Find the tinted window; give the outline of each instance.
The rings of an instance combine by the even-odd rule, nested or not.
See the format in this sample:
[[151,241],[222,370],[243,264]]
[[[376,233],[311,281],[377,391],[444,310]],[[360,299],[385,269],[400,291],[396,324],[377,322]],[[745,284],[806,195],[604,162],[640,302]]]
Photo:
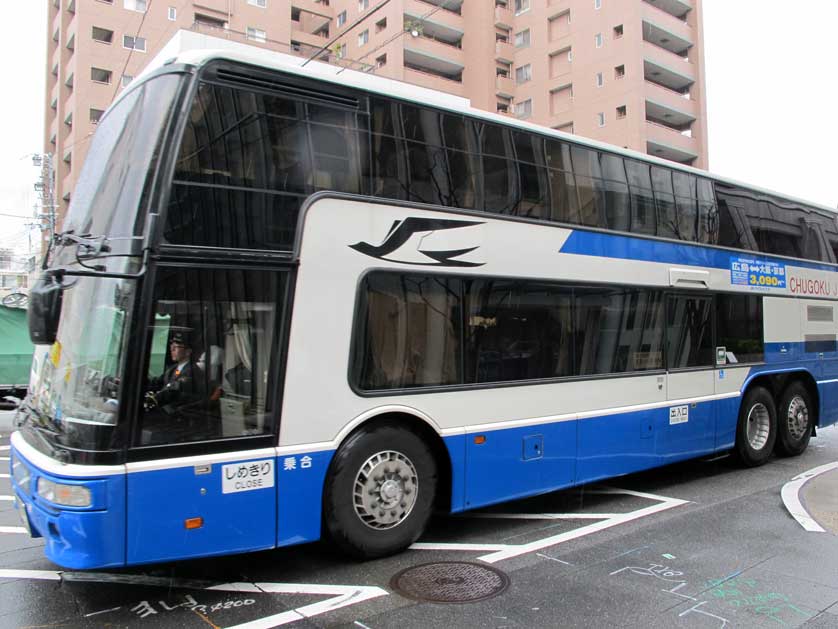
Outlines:
[[575,294],[575,317],[577,328],[575,348],[578,373],[584,375],[616,373],[663,368],[664,318],[663,298],[660,292],[628,289],[576,289]]
[[624,231],[628,231],[630,227],[631,207],[623,159],[617,156],[602,154],[601,159],[601,171],[604,179],[603,184],[605,198],[606,226],[611,229]]
[[357,385],[364,390],[416,387],[461,383],[462,379],[460,368],[462,321],[460,280],[441,277],[407,276],[380,273],[368,275],[361,284],[361,302],[357,328],[357,345],[355,349],[355,377]]
[[714,351],[712,331],[712,298],[706,297],[670,296],[667,303],[667,367],[671,369],[705,366],[712,366],[714,362]]
[[278,332],[286,290],[286,274],[261,271],[163,269],[159,272],[155,286],[153,317],[149,323],[150,361],[144,386],[145,398],[138,439],[140,445],[177,443],[272,433],[277,410],[274,385],[278,372]]
[[727,359],[729,363],[761,362],[764,358],[763,329],[763,309],[761,296],[739,295],[718,295],[716,310],[716,345],[725,347],[727,352]]
[[656,209],[652,189],[649,165],[626,159],[625,164],[631,199],[631,231],[644,234],[656,234]]
[[558,377],[572,375],[571,292],[569,288],[504,280],[473,281],[468,292],[468,305],[466,329],[466,378],[468,382],[491,382]]
[[703,243],[716,244],[719,242],[720,217],[720,211],[716,201],[716,197],[714,193],[713,183],[709,180],[697,178],[698,204],[698,241]]
[[297,98],[261,94],[204,83],[199,88],[189,116],[176,166],[165,235],[168,242],[176,244],[286,250],[292,246],[298,208],[303,198],[318,189],[362,193],[366,188],[361,166],[367,159],[365,124],[357,112],[335,105],[306,103]]
[[652,182],[657,211],[658,223],[658,235],[665,237],[682,240],[686,239],[681,232],[681,227],[675,201],[672,177],[672,171],[666,168],[651,166],[651,172]]
[[675,171],[672,174],[672,181],[675,194],[677,237],[683,240],[693,241],[697,240],[699,212],[696,183],[696,178],[686,173]]

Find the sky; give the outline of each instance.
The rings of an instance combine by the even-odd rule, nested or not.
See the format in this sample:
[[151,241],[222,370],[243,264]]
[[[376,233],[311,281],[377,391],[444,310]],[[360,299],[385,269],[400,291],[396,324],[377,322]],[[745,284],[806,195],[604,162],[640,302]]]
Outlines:
[[[838,3],[833,0],[800,0],[794,4],[783,0],[703,0],[710,170],[714,173],[833,207],[838,206],[838,116],[834,111],[838,102],[838,83],[835,79],[836,50],[833,30],[838,21]],[[37,199],[33,186],[39,172],[31,165],[31,154],[43,150],[46,2],[42,0],[15,1],[15,19],[0,21],[0,51],[8,93],[0,101],[0,121],[4,121],[0,145],[0,248],[14,244],[22,254],[27,251],[28,220],[1,216],[7,214],[31,217]]]

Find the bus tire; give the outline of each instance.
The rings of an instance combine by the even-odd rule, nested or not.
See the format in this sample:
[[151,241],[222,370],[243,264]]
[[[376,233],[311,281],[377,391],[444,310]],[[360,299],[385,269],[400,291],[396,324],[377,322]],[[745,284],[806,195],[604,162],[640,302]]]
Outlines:
[[784,456],[796,456],[801,454],[807,447],[812,434],[813,422],[811,397],[801,382],[793,381],[788,385],[783,393],[778,409],[778,426],[776,446],[777,453]]
[[763,387],[757,386],[750,389],[746,394],[740,407],[735,443],[735,452],[740,462],[747,467],[754,467],[764,464],[770,456],[774,448],[777,432],[776,410],[771,393]]
[[325,484],[323,506],[324,525],[332,541],[343,551],[357,558],[370,559],[397,553],[409,547],[423,532],[434,506],[437,481],[437,466],[433,454],[422,438],[410,429],[389,423],[362,428],[348,438],[335,454]]

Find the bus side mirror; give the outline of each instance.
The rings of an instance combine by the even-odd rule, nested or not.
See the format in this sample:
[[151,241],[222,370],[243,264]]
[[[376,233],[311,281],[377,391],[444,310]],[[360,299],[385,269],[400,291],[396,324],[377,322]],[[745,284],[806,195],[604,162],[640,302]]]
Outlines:
[[54,275],[44,274],[36,283],[30,291],[28,313],[28,325],[30,339],[34,345],[44,344],[52,345],[55,341],[57,334],[63,298],[63,288],[60,282]]

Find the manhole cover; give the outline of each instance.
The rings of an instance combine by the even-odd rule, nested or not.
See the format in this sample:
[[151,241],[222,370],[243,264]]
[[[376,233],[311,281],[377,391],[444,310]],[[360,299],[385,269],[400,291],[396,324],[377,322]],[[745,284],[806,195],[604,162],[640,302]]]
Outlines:
[[407,597],[419,600],[448,603],[465,603],[479,601],[493,597],[505,591],[509,584],[509,578],[505,574],[494,568],[479,564],[467,562],[439,562],[419,565],[401,571],[392,578],[390,584],[392,588]]

